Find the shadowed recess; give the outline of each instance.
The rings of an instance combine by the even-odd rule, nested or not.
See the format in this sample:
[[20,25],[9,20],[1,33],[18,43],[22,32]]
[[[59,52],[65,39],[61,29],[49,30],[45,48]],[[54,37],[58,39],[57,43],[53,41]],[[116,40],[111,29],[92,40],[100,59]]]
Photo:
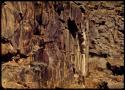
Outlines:
[[76,39],[76,34],[78,31],[77,24],[76,26],[75,20],[71,20],[69,17],[68,22],[68,28],[74,39],[75,37]]

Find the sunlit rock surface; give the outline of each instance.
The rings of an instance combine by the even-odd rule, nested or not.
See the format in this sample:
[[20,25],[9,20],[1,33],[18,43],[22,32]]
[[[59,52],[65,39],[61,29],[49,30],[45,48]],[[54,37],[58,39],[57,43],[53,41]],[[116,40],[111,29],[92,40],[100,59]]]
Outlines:
[[[2,77],[2,84],[3,88],[102,88],[97,86],[104,81],[106,81],[109,88],[123,88],[123,75],[117,76],[112,76],[112,72],[106,69],[106,62],[110,62],[112,65],[123,66],[124,44],[124,8],[123,2],[117,1],[117,3],[112,1],[102,1],[98,2],[94,1],[36,1],[13,1],[11,2],[7,1],[2,4],[1,12],[1,36],[7,39],[1,40],[2,52]],[[117,82],[117,84],[111,84],[111,82]],[[85,63],[84,60],[84,54],[85,56]]]

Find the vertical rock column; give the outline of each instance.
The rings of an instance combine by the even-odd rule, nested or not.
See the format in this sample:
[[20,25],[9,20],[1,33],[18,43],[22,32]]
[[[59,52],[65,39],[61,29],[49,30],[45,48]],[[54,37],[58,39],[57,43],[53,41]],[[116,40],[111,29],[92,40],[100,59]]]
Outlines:
[[[88,71],[87,72],[88,66],[87,65],[88,59],[88,55],[87,57],[88,53],[88,47],[87,34],[89,27],[89,22],[86,17],[87,16],[82,13],[82,22],[83,22],[85,23],[81,24],[82,33],[83,39],[83,43],[82,41],[81,45],[83,48],[83,53],[81,53],[81,59],[82,57],[81,64],[82,62],[81,66],[82,64],[81,71],[83,76],[86,76]],[[84,25],[84,26],[83,27],[83,25]],[[84,27],[85,27],[85,28],[84,29]]]

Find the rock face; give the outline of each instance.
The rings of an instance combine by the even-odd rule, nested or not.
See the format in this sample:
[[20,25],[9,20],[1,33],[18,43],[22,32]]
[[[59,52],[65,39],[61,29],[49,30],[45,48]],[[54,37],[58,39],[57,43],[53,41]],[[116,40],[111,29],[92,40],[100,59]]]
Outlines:
[[[108,58],[112,58],[123,59],[124,50],[124,45],[123,40],[124,36],[123,31],[124,33],[124,17],[123,2],[100,2],[84,1],[86,2],[80,1],[37,1],[23,2],[15,1],[11,2],[7,1],[2,4],[1,25],[1,35],[5,40],[2,41],[2,86],[5,88],[50,88],[63,87],[67,87],[66,85],[73,87],[73,86],[66,83],[73,82],[75,81],[71,81],[75,78],[73,76],[78,74],[79,78],[83,77],[88,75],[88,58],[90,55],[90,60],[96,57],[100,58],[104,58],[95,61],[97,65],[95,67],[103,69],[106,69],[106,63]],[[80,84],[81,86],[78,85],[78,88],[83,87],[89,87],[82,84]],[[84,83],[84,80],[79,82]]]
[[90,9],[90,6],[89,9],[90,11],[91,9],[91,13],[89,18],[90,22],[89,37],[90,44],[89,42],[90,54],[90,55],[95,56],[105,57],[104,58],[111,56],[110,57],[120,56],[118,55],[124,55],[121,53],[124,53],[123,48],[124,48],[124,44],[123,40],[124,36],[123,32],[119,31],[122,30],[124,31],[124,17],[118,13],[124,13],[122,4],[119,1],[117,4],[113,2],[107,2],[109,3],[103,2],[99,2],[96,4],[93,3],[95,2],[91,2],[91,5],[93,5],[93,8]]
[[[73,78],[73,74],[77,72],[78,73],[84,75],[86,74],[85,58],[86,52],[85,54],[86,49],[85,45],[86,41],[85,30],[86,26],[84,22],[85,22],[84,15],[79,8],[80,7],[74,4],[76,3],[66,2],[5,2],[2,6],[2,36],[10,40],[12,47],[16,50],[16,54],[14,56],[12,50],[7,49],[7,50],[2,47],[3,51],[3,53],[8,54],[7,52],[12,53],[11,58],[7,57],[9,58],[7,63],[3,63],[2,69],[3,68],[4,70],[2,71],[3,87],[15,88],[15,87],[7,85],[8,83],[6,82],[14,82],[18,84],[17,88],[45,88],[43,87],[49,88],[60,87],[66,78]],[[11,74],[12,77],[6,77],[10,75],[7,74]],[[18,78],[18,81],[14,81],[17,80]],[[3,61],[5,61],[4,58]],[[16,65],[18,66],[13,66]],[[7,68],[10,67],[12,68]],[[73,71],[74,68],[74,73]]]

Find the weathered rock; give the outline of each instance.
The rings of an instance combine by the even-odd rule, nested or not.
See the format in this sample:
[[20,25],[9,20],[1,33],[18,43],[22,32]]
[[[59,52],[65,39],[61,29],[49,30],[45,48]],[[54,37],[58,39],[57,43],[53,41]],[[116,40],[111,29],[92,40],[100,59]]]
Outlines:
[[[82,74],[86,73],[88,67],[86,63],[89,61],[85,61],[88,53],[88,51],[90,55],[90,59],[93,59],[89,67],[91,74],[95,75],[96,78],[90,83],[92,79],[88,80],[88,86],[92,87],[96,87],[99,81],[98,77],[102,78],[106,73],[102,71],[104,71],[106,67],[106,61],[109,57],[113,58],[122,59],[124,52],[123,50],[124,46],[124,20],[123,13],[124,15],[123,7],[123,2],[107,2],[103,1],[99,2],[87,1],[84,2],[80,1],[65,1],[67,2],[60,1],[52,2],[54,1],[49,1],[21,2],[12,2],[6,1],[2,6],[2,15],[1,13],[2,18],[1,25],[2,37],[8,38],[10,40],[11,44],[6,43],[2,43],[2,56],[7,54],[6,58],[11,59],[2,64],[2,86],[6,88],[46,88],[62,87],[62,83],[67,84],[64,82],[69,82],[70,80],[76,72]],[[15,54],[18,50],[21,53]],[[26,57],[21,59],[21,55]],[[3,62],[5,58],[2,58],[2,62]],[[80,84],[75,87],[80,87]],[[116,80],[120,82],[122,80]],[[89,51],[88,50],[87,47],[89,47]],[[100,72],[103,73],[103,74],[98,73]],[[74,86],[66,84],[69,86]],[[106,74],[110,74],[109,72]],[[15,59],[12,61],[10,60]],[[14,83],[14,85],[11,84]],[[83,85],[81,87],[85,86]]]
[[7,44],[1,44],[2,51],[1,55],[5,55],[9,53],[14,54],[18,51],[9,43],[5,43]]
[[123,89],[124,87],[124,83],[108,83],[108,87],[111,89]]

